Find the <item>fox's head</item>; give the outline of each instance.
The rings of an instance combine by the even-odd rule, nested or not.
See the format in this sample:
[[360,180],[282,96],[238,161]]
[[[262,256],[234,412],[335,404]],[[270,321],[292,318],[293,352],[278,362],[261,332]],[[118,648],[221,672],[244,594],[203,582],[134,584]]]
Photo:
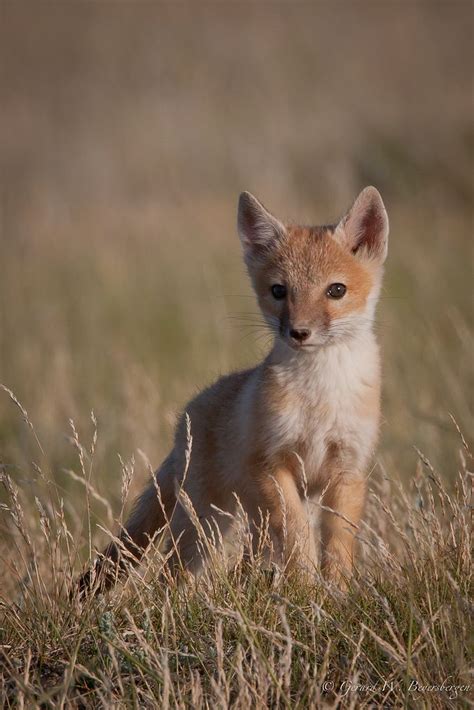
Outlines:
[[374,187],[366,187],[360,194],[346,215],[334,226],[312,227],[284,224],[276,218],[250,193],[244,191],[240,197],[238,211],[238,229],[244,252],[244,257],[263,316],[277,336],[293,349],[310,351],[317,347],[350,338],[370,329],[380,289],[384,262],[387,254],[389,225],[386,211],[380,194]]

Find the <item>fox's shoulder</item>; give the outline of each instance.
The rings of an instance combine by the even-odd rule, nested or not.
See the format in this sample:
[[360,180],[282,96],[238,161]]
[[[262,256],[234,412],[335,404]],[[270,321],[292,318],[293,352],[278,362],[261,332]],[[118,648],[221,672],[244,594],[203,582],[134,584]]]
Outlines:
[[246,385],[259,368],[251,368],[237,371],[220,377],[211,384],[203,389],[187,403],[179,418],[177,429],[177,438],[186,430],[188,416],[191,423],[191,429],[204,421],[208,430],[222,418],[229,419],[235,409],[235,405]]
[[196,407],[207,406],[211,406],[226,407],[234,397],[236,397],[247,382],[255,372],[257,368],[251,368],[237,371],[221,376],[211,384],[201,391],[192,399],[188,405],[188,411]]

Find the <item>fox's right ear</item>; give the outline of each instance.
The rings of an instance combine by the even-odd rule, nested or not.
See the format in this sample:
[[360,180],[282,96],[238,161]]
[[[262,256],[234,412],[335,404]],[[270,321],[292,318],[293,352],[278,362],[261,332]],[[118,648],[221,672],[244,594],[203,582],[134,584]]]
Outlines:
[[238,230],[246,258],[262,256],[274,242],[284,235],[286,231],[284,225],[277,219],[249,192],[242,192],[239,199],[238,208]]

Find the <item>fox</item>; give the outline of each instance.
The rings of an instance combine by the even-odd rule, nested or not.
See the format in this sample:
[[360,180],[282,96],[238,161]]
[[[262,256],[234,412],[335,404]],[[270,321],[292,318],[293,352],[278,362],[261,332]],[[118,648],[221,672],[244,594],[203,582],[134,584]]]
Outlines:
[[[374,324],[388,246],[389,221],[379,190],[370,186],[363,189],[345,215],[334,225],[308,226],[280,221],[251,192],[242,192],[238,204],[237,229],[242,246],[244,262],[263,318],[272,336],[272,346],[267,356],[255,367],[223,376],[191,400],[177,422],[173,448],[135,503],[127,521],[96,562],[81,578],[81,588],[108,588],[128,567],[129,561],[137,565],[159,530],[167,533],[167,565],[171,576],[183,569],[197,576],[207,561],[190,508],[179,501],[183,490],[203,531],[217,529],[224,541],[231,531],[230,519],[241,505],[250,523],[252,545],[256,550],[261,540],[262,519],[267,520],[272,559],[280,565],[320,574],[343,590],[347,588],[353,572],[356,539],[366,500],[368,464],[374,452],[379,432],[381,400],[381,362]],[[308,503],[316,501],[319,508],[319,535],[315,529]],[[187,455],[190,422],[193,448]]]

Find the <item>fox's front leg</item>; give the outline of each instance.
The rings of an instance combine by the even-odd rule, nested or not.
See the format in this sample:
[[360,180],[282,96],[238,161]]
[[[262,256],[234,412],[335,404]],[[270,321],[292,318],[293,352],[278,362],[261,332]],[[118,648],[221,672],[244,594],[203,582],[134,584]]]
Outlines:
[[305,502],[301,495],[293,473],[288,468],[279,468],[270,475],[266,476],[261,485],[260,498],[263,497],[264,507],[269,514],[269,520],[270,530],[280,562],[290,566],[296,565],[310,572],[314,572],[317,564],[317,550],[312,523],[309,517]]
[[366,480],[362,474],[346,473],[340,473],[333,478],[324,493],[322,501],[323,508],[321,515],[321,544],[322,570],[324,575],[344,589],[352,573],[354,556],[355,537],[365,504],[366,492]]

